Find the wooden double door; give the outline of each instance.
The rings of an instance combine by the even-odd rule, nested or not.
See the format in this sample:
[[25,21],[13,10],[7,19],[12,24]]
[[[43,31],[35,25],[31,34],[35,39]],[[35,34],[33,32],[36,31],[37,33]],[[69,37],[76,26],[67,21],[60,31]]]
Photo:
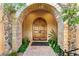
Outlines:
[[33,23],[32,33],[33,37],[33,40],[36,41],[46,41],[47,39],[47,25],[46,21],[42,18],[37,18]]

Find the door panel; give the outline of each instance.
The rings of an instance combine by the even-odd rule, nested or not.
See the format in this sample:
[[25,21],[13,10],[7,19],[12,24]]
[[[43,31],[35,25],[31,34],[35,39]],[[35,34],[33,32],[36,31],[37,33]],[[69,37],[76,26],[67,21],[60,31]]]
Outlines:
[[41,18],[37,18],[33,23],[33,34],[32,32],[33,36],[33,40],[38,41],[46,41],[47,39],[47,24],[45,20]]

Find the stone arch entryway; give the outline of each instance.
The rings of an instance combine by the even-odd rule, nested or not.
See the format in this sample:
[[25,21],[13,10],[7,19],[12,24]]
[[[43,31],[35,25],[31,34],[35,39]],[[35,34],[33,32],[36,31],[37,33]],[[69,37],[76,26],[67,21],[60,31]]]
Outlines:
[[[27,7],[26,10],[25,10],[26,12],[24,12],[23,17],[22,16],[20,16],[20,19],[21,19],[21,17],[22,17],[22,20],[20,20],[22,24],[22,38],[24,38],[24,37],[28,37],[29,39],[32,42],[33,40],[32,39],[34,38],[32,37],[32,25],[33,25],[33,23],[36,19],[40,19],[41,18],[41,19],[44,19],[47,22],[47,33],[45,35],[48,41],[49,38],[50,31],[54,30],[56,32],[56,35],[58,33],[58,24],[57,24],[57,21],[54,15],[54,11],[52,10],[52,8],[51,8],[52,6],[51,6],[50,9],[49,9],[47,4],[46,5],[45,4],[38,3],[38,4],[33,4],[33,5]],[[37,34],[40,35],[40,34]],[[49,5],[50,6],[50,5]],[[41,7],[42,6],[42,7]],[[39,7],[40,7],[40,8]],[[21,14],[22,15],[22,14]],[[41,26],[42,27],[42,26]],[[41,29],[42,29],[42,28]],[[47,35],[47,36],[46,36]]]
[[[42,17],[43,16],[43,18],[45,18],[48,23],[48,20],[50,20],[50,19],[46,19],[46,18],[51,18],[52,19],[52,16],[51,15],[53,15],[53,18],[54,20],[51,21],[51,22],[54,21],[55,24],[54,25],[56,26],[54,27],[55,29],[54,30],[55,32],[57,32],[57,35],[58,35],[58,43],[61,45],[61,47],[63,47],[63,45],[62,42],[64,38],[64,33],[63,33],[65,31],[63,30],[64,26],[63,26],[64,25],[62,19],[60,18],[59,14],[57,14],[59,12],[56,10],[56,8],[48,4],[45,3],[36,3],[29,6],[23,10],[23,12],[22,11],[18,19],[18,21],[17,21],[17,27],[16,30],[19,30],[19,31],[17,31],[17,34],[16,37],[17,39],[19,39],[19,43],[17,45],[19,47],[21,45],[22,39],[24,35],[23,34],[22,32],[23,32],[23,25],[22,24],[23,24],[23,22],[25,22],[25,20],[24,19],[26,19],[26,16],[29,20],[31,18],[35,20],[37,17]],[[40,16],[41,14],[39,14],[40,12],[37,12],[35,15],[34,12],[39,10],[40,11],[40,10],[45,11],[40,13],[44,13],[44,14],[47,13],[47,15],[42,15],[42,16]],[[39,16],[36,16],[37,15],[37,13],[39,14]],[[30,17],[30,15],[34,17]],[[30,35],[32,40],[32,36]],[[26,21],[30,23],[29,21]],[[29,15],[29,17],[27,17]],[[32,13],[30,14],[30,13]],[[51,13],[49,14],[49,13]],[[49,16],[47,17],[47,16]],[[32,34],[32,32],[31,33]],[[55,22],[56,22],[56,23]],[[31,27],[32,28],[32,27]],[[19,34],[20,34],[20,35]],[[29,35],[29,34],[28,34]]]

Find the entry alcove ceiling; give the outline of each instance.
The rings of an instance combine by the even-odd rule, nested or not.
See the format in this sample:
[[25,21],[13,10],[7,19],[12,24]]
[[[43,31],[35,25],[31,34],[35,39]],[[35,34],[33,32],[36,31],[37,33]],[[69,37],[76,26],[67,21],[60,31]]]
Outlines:
[[[53,14],[55,13],[55,8],[52,6],[46,3],[34,3],[36,4],[32,4],[23,10],[23,12],[21,13],[19,17],[23,19],[30,13],[34,11],[42,9],[41,10],[47,11]],[[24,21],[20,19],[21,23],[22,22]]]

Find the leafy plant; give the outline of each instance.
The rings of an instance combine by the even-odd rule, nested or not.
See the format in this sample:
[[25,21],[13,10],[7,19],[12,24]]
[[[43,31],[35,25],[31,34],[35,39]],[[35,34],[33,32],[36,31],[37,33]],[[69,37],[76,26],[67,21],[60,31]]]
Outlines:
[[65,5],[65,8],[63,5],[62,11],[61,9],[63,21],[67,21],[67,22],[69,26],[73,26],[77,24],[79,24],[79,14],[78,16],[79,10],[79,5],[78,7],[77,3],[72,4],[74,3],[67,3],[69,4]]
[[52,43],[51,47],[53,48],[56,47],[57,43],[57,41],[56,40],[52,40],[52,41],[51,45]]
[[48,41],[55,53],[57,53],[59,55],[63,55],[64,52],[63,51],[58,44],[57,39],[57,37],[56,33],[52,30],[49,35],[50,39]]
[[16,12],[18,10],[26,6],[26,4],[24,3],[8,3],[10,4],[6,3],[4,5],[4,12],[5,14],[10,13]]
[[17,52],[10,52],[12,53],[8,54],[8,56],[17,56]]
[[10,2],[10,4],[6,3],[4,5],[4,12],[5,14],[10,13],[16,12],[16,11],[12,5]]
[[19,49],[18,52],[20,52],[24,53],[29,44],[30,40],[29,42],[29,39],[26,37],[22,39],[22,44]]

